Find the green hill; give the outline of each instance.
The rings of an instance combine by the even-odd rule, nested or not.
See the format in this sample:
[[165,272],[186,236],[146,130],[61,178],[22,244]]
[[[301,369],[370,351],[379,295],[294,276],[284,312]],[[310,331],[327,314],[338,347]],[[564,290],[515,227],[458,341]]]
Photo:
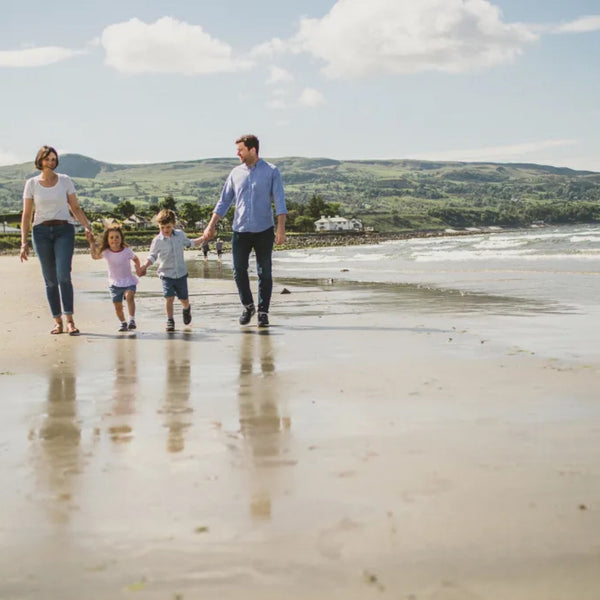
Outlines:
[[[278,165],[283,176],[287,197],[294,211],[299,213],[313,195],[320,195],[327,203],[338,203],[341,214],[356,216],[380,230],[392,229],[490,224],[517,224],[537,219],[572,221],[600,221],[600,173],[532,164],[469,163],[404,160],[377,160],[343,161],[321,158],[283,157],[269,160]],[[227,174],[239,162],[233,157],[151,164],[112,164],[75,154],[61,156],[58,170],[74,178],[80,200],[87,210],[109,212],[121,201],[130,200],[140,212],[171,194],[177,203],[192,202],[204,205],[214,205]],[[24,180],[35,173],[32,163],[0,167],[0,212],[19,211]]]

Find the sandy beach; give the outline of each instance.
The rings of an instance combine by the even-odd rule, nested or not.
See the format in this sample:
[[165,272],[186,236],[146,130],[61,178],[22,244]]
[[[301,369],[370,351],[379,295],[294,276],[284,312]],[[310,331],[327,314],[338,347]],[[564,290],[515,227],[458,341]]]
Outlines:
[[[600,351],[577,353],[577,339],[547,344],[545,353],[528,346],[523,325],[514,320],[421,311],[377,286],[322,286],[276,281],[268,331],[236,325],[239,308],[235,285],[212,259],[207,266],[195,257],[190,288],[194,322],[184,331],[178,306],[176,334],[164,333],[163,301],[157,277],[144,277],[138,288],[138,332],[121,335],[107,292],[105,263],[77,254],[73,272],[79,337],[53,336],[39,265],[35,258],[22,265],[15,256],[0,256],[5,285],[1,287],[0,390],[3,431],[0,443],[0,535],[4,550],[0,565],[0,598],[9,600],[208,599],[354,599],[387,598],[413,600],[596,600],[600,595],[600,404]],[[544,339],[533,317],[527,324],[529,339]],[[544,315],[543,330],[550,340],[554,315]]]

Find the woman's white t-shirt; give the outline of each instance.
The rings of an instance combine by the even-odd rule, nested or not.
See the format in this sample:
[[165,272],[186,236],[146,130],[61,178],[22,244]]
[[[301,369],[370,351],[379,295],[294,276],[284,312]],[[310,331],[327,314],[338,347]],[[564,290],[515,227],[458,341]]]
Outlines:
[[48,220],[67,220],[72,222],[67,195],[71,194],[75,194],[75,188],[70,176],[63,174],[57,174],[58,178],[57,183],[51,187],[46,187],[40,184],[40,175],[31,178],[26,181],[22,199],[33,199],[34,203],[35,211],[33,223],[35,225]]

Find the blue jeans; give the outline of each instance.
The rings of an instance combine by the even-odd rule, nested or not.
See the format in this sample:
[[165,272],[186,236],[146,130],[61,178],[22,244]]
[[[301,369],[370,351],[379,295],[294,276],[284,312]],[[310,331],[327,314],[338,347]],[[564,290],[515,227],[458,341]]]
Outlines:
[[62,314],[73,315],[73,288],[71,278],[71,268],[74,246],[75,233],[73,224],[67,223],[54,226],[48,226],[39,224],[34,226],[32,232],[32,240],[34,249],[39,259],[45,283],[46,293],[52,316],[58,319]]
[[275,235],[273,227],[258,233],[242,232],[233,232],[232,241],[233,275],[237,286],[240,299],[243,305],[247,306],[254,303],[249,281],[248,273],[249,257],[253,248],[255,252],[258,280],[258,300],[257,311],[262,312],[268,312],[273,288],[272,273],[272,265],[271,261]]

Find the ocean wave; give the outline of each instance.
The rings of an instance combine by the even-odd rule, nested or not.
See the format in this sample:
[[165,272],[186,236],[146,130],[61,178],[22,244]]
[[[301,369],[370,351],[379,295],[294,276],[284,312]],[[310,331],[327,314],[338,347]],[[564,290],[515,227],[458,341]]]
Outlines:
[[413,255],[413,259],[417,262],[432,262],[485,261],[496,260],[500,261],[517,259],[530,262],[535,261],[581,260],[598,260],[598,253],[594,251],[577,252],[562,254],[537,254],[530,250],[522,251],[488,252],[471,252],[467,251],[455,252],[450,254],[432,253],[426,253],[419,255]]
[[495,249],[510,248],[523,246],[527,244],[527,240],[520,238],[517,239],[513,238],[503,238],[495,237],[483,241],[477,244],[474,244],[473,248],[488,249],[486,248]]
[[[457,245],[458,243],[454,237],[439,237],[435,238],[411,238],[407,240],[400,240],[404,243],[407,243],[411,246],[424,246],[429,245],[433,246],[446,245]],[[478,239],[483,236],[468,236],[472,239]]]
[[282,256],[278,255],[274,255],[273,262],[281,263],[312,264],[332,264],[340,262],[347,259],[337,256],[328,256],[312,254],[310,255]]
[[502,252],[492,251],[481,251],[463,250],[449,253],[431,252],[411,255],[413,259],[418,262],[427,262],[440,261],[438,262],[453,261],[486,260],[497,259],[502,260],[506,259],[523,258],[527,255],[531,254],[532,250],[506,250]]
[[600,232],[599,234],[595,234],[577,235],[577,234],[569,238],[569,241],[573,243],[588,242],[593,242],[600,243]]
[[383,260],[389,258],[389,255],[380,253],[372,254],[368,254],[360,253],[353,256],[348,260],[353,260],[359,262],[371,262]]

